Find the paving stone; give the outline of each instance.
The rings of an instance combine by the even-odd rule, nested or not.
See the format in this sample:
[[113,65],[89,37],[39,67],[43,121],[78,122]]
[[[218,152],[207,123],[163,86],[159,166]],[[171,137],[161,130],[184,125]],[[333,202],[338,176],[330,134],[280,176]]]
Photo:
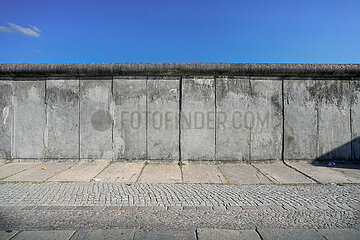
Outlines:
[[40,163],[28,162],[23,162],[21,163],[10,163],[0,166],[0,179],[7,177],[8,177],[17,173],[19,173],[27,169],[34,168],[40,165]]
[[13,94],[13,85],[11,81],[0,81],[0,137],[0,159],[3,158],[11,159],[11,151],[12,145],[11,141],[13,121],[13,107],[11,98]]
[[15,87],[15,91],[13,99],[14,113],[14,152],[13,157],[18,158],[43,159],[45,156],[46,143],[47,139],[45,134],[46,130],[46,118],[45,111],[46,107],[45,100],[45,81],[20,81],[13,83]]
[[80,158],[85,159],[113,159],[112,142],[112,111],[111,106],[112,102],[111,93],[112,82],[111,78],[105,78],[100,81],[99,78],[95,80],[85,79],[80,79]]
[[121,163],[117,162],[119,163],[114,163],[109,165],[105,170],[100,173],[100,174],[96,177],[102,181],[109,182],[116,182],[131,183],[135,183],[144,165],[143,163]]
[[23,231],[19,233],[13,238],[11,239],[20,240],[68,240],[73,235],[75,231],[71,230],[56,230],[52,231]]
[[356,240],[360,239],[360,230],[358,229],[344,229],[338,228],[340,229],[318,229],[317,231],[328,240],[339,240],[337,239],[346,240]]
[[146,160],[147,156],[146,137],[146,122],[147,118],[146,113],[147,109],[146,104],[146,77],[132,78],[126,78],[116,77],[113,81],[113,95],[115,103],[114,114],[114,130],[113,134],[114,140],[114,159],[139,159]]
[[184,205],[183,210],[188,211],[192,211],[196,210],[196,206],[185,206]]
[[76,210],[89,210],[93,207],[89,206],[77,206],[73,209]]
[[181,183],[181,171],[178,165],[174,163],[175,164],[163,164],[151,163],[153,164],[148,164],[144,169],[140,177],[138,182],[141,183]]
[[135,234],[134,240],[166,240],[170,239],[179,240],[194,240],[196,239],[196,235],[194,231],[159,231],[143,232],[137,231]]
[[148,159],[163,160],[179,160],[179,109],[180,105],[179,98],[179,86],[180,82],[178,77],[169,77],[153,78],[154,77],[148,79],[147,84],[147,109],[148,113],[147,128],[147,139]]
[[350,96],[349,81],[343,80],[317,80],[316,85],[316,93],[318,97],[318,144],[319,150],[318,157],[323,160],[346,160],[351,158],[351,144],[350,115]]
[[230,183],[235,184],[268,184],[272,182],[267,178],[258,170],[251,165],[249,164],[220,164],[219,166],[221,170],[230,182]]
[[36,166],[21,172],[5,179],[3,180],[6,181],[22,181],[41,182],[47,180],[47,179],[56,175],[68,169],[74,165],[76,163],[66,162],[57,163],[53,162],[47,162],[49,163],[44,162]]
[[314,90],[316,87],[316,80],[284,80],[284,154],[284,158],[289,160],[304,159],[313,159],[317,157],[317,108],[316,110],[317,103],[317,99],[314,94]]
[[138,209],[140,211],[149,211],[153,210],[153,207],[151,206],[139,206]]
[[120,206],[108,206],[104,208],[106,209],[104,210],[112,211],[121,209],[120,208]]
[[249,211],[256,210],[256,206],[245,206],[243,205],[241,206],[242,210]]
[[218,168],[217,165],[209,164],[202,165],[186,163],[186,164],[182,166],[183,179],[184,183],[227,183],[227,181]]
[[181,158],[184,160],[215,160],[215,94],[214,77],[184,77],[182,80],[182,100],[180,128],[181,128]]
[[94,206],[90,209],[93,211],[102,211],[106,208],[103,206]]
[[79,159],[79,130],[80,126],[79,117],[79,80],[71,79],[67,79],[65,80],[48,80],[46,83],[46,95],[47,109],[46,107],[47,117],[48,139],[46,150],[46,157],[56,159],[60,158],[73,159]]
[[196,209],[202,211],[211,211],[214,209],[212,207],[208,206],[196,206]]
[[121,210],[129,211],[133,211],[137,210],[138,207],[134,206],[123,206],[122,205]]
[[227,160],[241,160],[248,161],[250,153],[250,128],[252,123],[249,123],[246,119],[253,114],[250,110],[251,99],[250,92],[250,82],[249,78],[240,78],[227,77],[223,78],[216,78],[216,104],[217,110],[216,133],[216,160],[226,161]]
[[286,240],[290,239],[295,240],[325,240],[325,238],[323,237],[313,229],[258,229],[258,231],[260,235],[263,240]]
[[36,208],[36,206],[32,205],[34,206],[26,206],[20,209],[23,210],[32,210]]
[[274,79],[258,79],[250,79],[252,100],[250,109],[250,113],[246,121],[253,123],[251,127],[250,160],[277,160],[281,159],[282,149],[283,112],[282,103],[282,81]]
[[155,211],[166,211],[167,209],[167,207],[163,206],[154,206],[153,209]]
[[185,209],[181,206],[170,206],[169,205],[168,210],[173,211],[180,211]]
[[46,181],[89,181],[102,171],[109,163],[105,162],[99,162],[93,163],[85,162],[81,162],[70,168],[70,169],[60,173],[49,179]]
[[336,170],[336,168],[326,167],[328,166],[319,165],[315,163],[311,163],[303,161],[304,162],[297,162],[287,161],[287,165],[288,164],[293,167],[307,175],[315,179],[320,182],[325,183],[360,183],[360,174],[360,170],[356,169],[353,169],[353,174],[359,176],[358,178],[355,177],[350,174],[351,170],[349,169],[342,169]]
[[64,208],[63,206],[61,210],[70,211],[75,209],[75,206],[64,206]]
[[[279,205],[269,205],[269,208],[276,211],[281,211],[285,209],[281,206]],[[305,210],[306,208],[302,206],[298,206],[297,209],[300,210]]]
[[50,206],[46,209],[52,211],[57,211],[62,209],[62,206]]
[[263,211],[265,210],[269,210],[271,208],[269,206],[263,205],[259,205],[255,207],[257,208],[255,209]]
[[38,206],[33,209],[35,210],[47,210],[49,206]]
[[10,230],[8,231],[0,231],[0,240],[9,240],[19,232],[15,230]]
[[253,166],[257,168],[270,179],[276,183],[285,184],[290,184],[309,183],[315,183],[314,181],[302,174],[291,168],[287,166],[282,163],[272,163],[270,164],[264,163],[260,164],[253,164]]
[[123,240],[129,239],[129,240],[134,238],[135,230],[129,229],[98,229],[94,230],[80,230],[76,231],[74,235],[71,238],[71,240],[92,240],[103,239],[112,240],[125,239]]
[[232,211],[242,211],[243,210],[242,207],[238,206],[227,206],[227,210]]
[[225,206],[213,206],[213,210],[216,211],[223,211],[227,210]]
[[218,229],[197,229],[198,239],[201,240],[253,240],[257,239],[260,240],[260,238],[258,234],[257,234],[255,230],[238,230]]

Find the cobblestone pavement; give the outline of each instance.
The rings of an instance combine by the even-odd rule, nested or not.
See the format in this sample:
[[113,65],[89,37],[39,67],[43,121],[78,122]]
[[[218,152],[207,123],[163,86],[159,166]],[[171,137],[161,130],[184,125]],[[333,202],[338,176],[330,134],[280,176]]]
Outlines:
[[186,230],[200,227],[205,228],[253,229],[258,227],[275,228],[354,228],[359,226],[360,206],[360,185],[356,184],[326,185],[317,184],[297,185],[231,185],[197,184],[128,184],[101,182],[74,182],[70,183],[6,183],[0,185],[0,230],[10,229],[25,230],[43,229],[41,230],[58,229],[100,228],[116,227],[155,230],[163,229]]
[[9,183],[0,185],[0,206],[28,206],[32,205],[41,206],[51,205],[70,206],[95,206],[99,205],[108,206],[208,206],[214,207],[249,206],[257,207],[277,205],[287,209],[318,209],[355,210],[359,206],[360,194],[360,185],[356,184],[337,185],[241,185],[187,184],[123,184],[119,183],[95,182],[88,183],[80,182],[73,182],[71,183],[43,183],[39,184],[29,183]]

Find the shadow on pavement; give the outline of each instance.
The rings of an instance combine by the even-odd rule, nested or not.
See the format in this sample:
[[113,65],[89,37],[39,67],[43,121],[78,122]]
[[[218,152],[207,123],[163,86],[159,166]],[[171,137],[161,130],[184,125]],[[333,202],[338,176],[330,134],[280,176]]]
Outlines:
[[318,166],[322,166],[335,168],[360,169],[360,136],[351,141],[322,155],[314,160],[313,160],[312,164]]

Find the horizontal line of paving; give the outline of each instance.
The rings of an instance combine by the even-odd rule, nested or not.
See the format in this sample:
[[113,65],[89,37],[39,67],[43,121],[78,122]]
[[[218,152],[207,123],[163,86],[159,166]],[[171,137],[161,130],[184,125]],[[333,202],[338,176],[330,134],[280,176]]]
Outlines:
[[148,231],[133,229],[91,229],[69,230],[32,231],[19,231],[15,230],[11,231],[0,231],[0,239],[57,239],[62,240],[71,239],[119,239],[119,235],[123,239],[186,239],[193,240],[197,239],[201,240],[204,239],[208,240],[215,239],[251,239],[255,240],[266,239],[274,239],[278,240],[287,239],[310,239],[312,240],[317,239],[326,240],[343,239],[352,240],[359,239],[360,235],[360,230],[348,228],[342,229],[270,229],[272,228],[238,230],[230,229],[199,228],[186,231],[163,230],[159,231]]
[[78,206],[66,206],[48,205],[50,206],[43,205],[13,206],[9,207],[0,206],[0,208],[9,208],[12,210],[41,211],[106,211],[292,211],[321,210],[327,210],[350,211],[360,211],[360,204],[350,204],[348,205],[344,205],[341,207],[332,207],[324,205],[319,207],[315,207],[280,205],[268,205],[246,206],[176,206],[124,206],[88,206],[84,205]]

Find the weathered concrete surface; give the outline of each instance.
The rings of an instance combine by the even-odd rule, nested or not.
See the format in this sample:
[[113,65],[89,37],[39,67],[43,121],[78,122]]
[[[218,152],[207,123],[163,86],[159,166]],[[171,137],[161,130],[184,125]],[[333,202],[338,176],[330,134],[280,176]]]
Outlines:
[[179,109],[180,105],[179,98],[179,78],[150,78],[147,82],[147,109],[148,113],[147,128],[147,139],[148,159],[167,160],[174,160],[179,159],[179,126],[178,122],[179,118]]
[[225,176],[230,182],[232,184],[269,184],[272,182],[267,178],[258,170],[251,165],[249,164],[220,164],[219,167]]
[[107,79],[95,80],[81,79],[80,84],[80,158],[89,158],[112,159],[113,155],[112,146],[112,130],[111,101],[112,101],[111,92],[112,81]]
[[[322,183],[360,183],[360,169],[353,170],[351,175],[351,169],[343,169],[333,168],[325,166],[317,165],[307,162],[297,162],[287,161],[288,165],[298,170]],[[356,175],[354,175],[357,174],[357,178]]]
[[11,176],[27,169],[36,167],[40,165],[40,163],[27,163],[23,162],[25,163],[11,163],[0,166],[0,179]]
[[317,231],[328,240],[340,240],[338,239],[345,240],[356,240],[360,239],[360,230],[358,229],[344,229],[338,228],[340,229],[318,229]]
[[159,231],[143,232],[137,231],[135,234],[134,240],[166,240],[170,239],[179,240],[196,240],[196,235],[194,231]]
[[315,96],[316,88],[316,81],[312,80],[284,80],[284,155],[284,159],[294,160],[299,159],[313,159],[317,157],[317,101],[317,97]]
[[197,77],[187,77],[182,79],[182,100],[180,128],[181,128],[181,156],[182,160],[215,160],[215,93],[214,78],[210,77],[205,78]]
[[13,122],[13,108],[12,104],[13,86],[11,81],[4,81],[0,80],[0,158],[4,158],[11,159],[12,138],[13,128],[12,130]]
[[325,240],[325,238],[323,237],[313,229],[258,229],[258,231],[261,236],[263,240],[290,240],[288,239],[297,240]]
[[140,183],[181,183],[181,172],[180,167],[176,164],[160,164],[154,163],[152,164],[147,164],[144,168],[142,173],[138,181]]
[[46,83],[47,120],[48,136],[48,144],[46,150],[46,158],[70,158],[74,159],[79,158],[79,80],[67,79],[65,80],[48,80]]
[[251,149],[250,156],[250,160],[274,160],[281,159],[282,149],[282,94],[282,82],[279,80],[262,80],[250,79],[251,89],[251,94],[252,98],[251,109],[248,121],[252,122],[250,137],[251,138],[250,145]]
[[41,159],[44,158],[45,152],[47,145],[47,137],[45,107],[46,109],[45,100],[45,81],[22,81],[13,83],[15,87],[14,100],[14,151],[13,158],[37,158]]
[[73,230],[56,230],[52,231],[24,231],[19,233],[13,238],[11,239],[18,240],[68,240],[73,235],[75,231]]
[[101,239],[112,240],[119,240],[117,239],[126,240],[133,240],[134,238],[135,230],[131,229],[98,229],[94,230],[80,230],[76,231],[74,235],[71,238],[71,240],[97,240]]
[[239,230],[219,229],[197,229],[197,233],[198,237],[199,240],[259,240],[261,239],[255,230]]
[[351,141],[352,155],[352,159],[359,161],[360,161],[360,108],[360,81],[358,80],[356,81],[350,81],[351,98],[351,127],[352,131],[351,135],[352,143]]
[[304,175],[289,167],[283,164],[283,163],[278,162],[276,163],[262,163],[254,164],[252,165],[258,169],[270,179],[274,182],[276,183],[285,184],[291,184],[310,183],[314,183],[316,182],[312,180]]
[[93,163],[85,162],[81,162],[70,168],[70,169],[60,173],[51,178],[50,178],[46,181],[85,181],[87,182],[91,180],[96,176],[103,170],[104,170],[107,165],[108,167],[108,162],[97,162]]
[[115,103],[114,116],[115,116],[113,133],[114,143],[114,159],[141,159],[145,160],[147,158],[146,141],[146,77],[139,79],[127,79],[115,78],[113,81],[113,95]]
[[35,164],[36,167],[33,167],[24,171],[23,171],[5,179],[3,180],[6,181],[23,181],[38,182],[42,182],[68,169],[74,165],[74,163],[65,162],[57,163],[54,162],[48,163],[45,162],[41,164]]
[[336,171],[340,172],[346,176],[354,183],[360,183],[360,165],[347,162],[341,163],[340,162],[336,164],[336,167],[332,168]]
[[124,163],[119,162],[111,164],[107,167],[107,168],[96,177],[102,181],[111,182],[134,183],[135,183],[139,176],[144,165],[143,163]]
[[319,99],[318,108],[318,133],[319,131],[318,140],[319,151],[318,155],[320,159],[331,160],[335,160],[339,159],[342,160],[351,158],[351,144],[348,143],[351,141],[350,118],[350,102],[349,81],[341,80],[319,80],[316,84],[316,93]]
[[8,240],[10,239],[18,233],[19,232],[15,230],[11,230],[9,231],[0,231],[0,239],[3,240]]
[[209,164],[202,165],[186,163],[186,164],[182,166],[183,180],[184,183],[227,183],[226,179],[220,171],[217,165]]
[[227,160],[249,160],[250,152],[250,129],[251,125],[246,120],[252,113],[250,110],[251,101],[250,92],[250,80],[247,78],[216,78],[216,110],[217,114],[216,121],[216,159],[224,161]]

